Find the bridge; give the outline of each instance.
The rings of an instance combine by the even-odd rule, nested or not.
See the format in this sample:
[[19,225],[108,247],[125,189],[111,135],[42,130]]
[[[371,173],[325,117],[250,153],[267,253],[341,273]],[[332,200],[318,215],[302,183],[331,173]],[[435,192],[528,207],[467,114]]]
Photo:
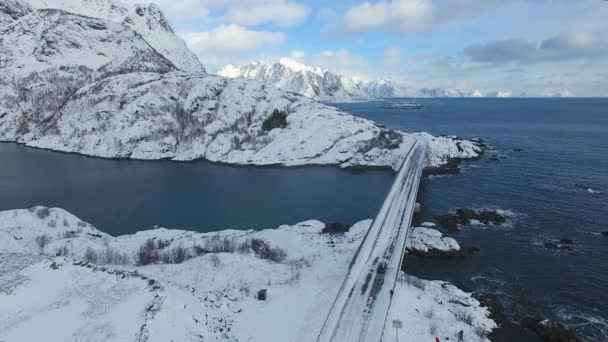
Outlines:
[[412,146],[402,164],[396,178],[378,215],[372,223],[350,265],[349,269],[322,327],[316,342],[381,342],[385,324],[391,303],[392,295],[400,270],[414,210],[427,147],[426,142],[419,141]]

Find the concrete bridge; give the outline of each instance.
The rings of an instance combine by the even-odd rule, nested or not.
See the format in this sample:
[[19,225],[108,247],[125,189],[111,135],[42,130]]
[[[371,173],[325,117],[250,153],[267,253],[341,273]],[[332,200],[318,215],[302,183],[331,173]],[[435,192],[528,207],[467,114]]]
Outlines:
[[398,278],[413,215],[427,147],[426,142],[419,141],[410,149],[382,206],[351,262],[349,269],[317,339],[317,342],[381,342],[385,324],[391,303],[392,295]]

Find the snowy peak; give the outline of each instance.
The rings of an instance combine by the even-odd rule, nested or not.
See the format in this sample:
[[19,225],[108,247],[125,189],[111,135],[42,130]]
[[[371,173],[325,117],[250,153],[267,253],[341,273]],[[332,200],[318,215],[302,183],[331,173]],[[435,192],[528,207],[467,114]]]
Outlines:
[[153,49],[139,34],[121,25],[95,18],[78,15],[55,9],[44,9],[35,11],[17,21],[0,36],[0,68],[25,76],[31,73],[59,67],[82,66],[96,70],[103,67],[102,71],[109,72],[119,71],[124,72],[136,71],[167,72],[177,69],[172,63]]
[[194,54],[187,47],[184,41],[175,34],[161,10],[154,4],[140,4],[124,3],[119,0],[26,0],[36,9],[58,9],[77,14],[98,18],[120,24],[139,33],[155,50],[173,63],[180,70],[192,72],[205,72],[204,68]]
[[5,29],[10,24],[22,17],[32,12],[32,8],[27,4],[17,0],[2,0],[0,3],[0,31],[6,30]]
[[234,78],[241,77],[258,80],[284,90],[300,94],[319,101],[332,102],[348,102],[366,97],[359,90],[359,84],[352,79],[325,70],[319,67],[306,65],[290,58],[281,58],[277,60],[266,62],[261,61],[249,63],[239,67],[229,65],[220,70],[219,74],[225,77]]

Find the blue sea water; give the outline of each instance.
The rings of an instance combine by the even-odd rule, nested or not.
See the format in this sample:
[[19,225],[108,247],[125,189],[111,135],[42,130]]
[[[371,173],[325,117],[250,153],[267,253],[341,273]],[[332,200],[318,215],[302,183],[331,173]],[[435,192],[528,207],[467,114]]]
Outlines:
[[115,236],[129,234],[159,226],[204,232],[226,229],[254,229],[275,228],[282,224],[292,224],[311,219],[317,219],[326,222],[341,222],[352,223],[375,216],[393,179],[392,170],[375,170],[357,173],[332,167],[311,167],[289,168],[267,167],[234,167],[212,164],[204,161],[188,162],[115,160],[100,159],[28,148],[18,144],[0,143],[0,210],[26,208],[36,205],[64,208],[103,231]]
[[[384,124],[388,127],[409,131],[423,130],[435,134],[453,134],[465,137],[480,137],[492,146],[481,161],[465,162],[461,175],[436,177],[423,181],[420,196],[423,207],[422,219],[432,221],[435,216],[460,208],[497,208],[511,211],[514,215],[510,224],[489,228],[469,227],[453,236],[463,245],[480,247],[480,255],[460,260],[432,260],[406,259],[406,270],[424,278],[449,280],[471,290],[498,294],[514,319],[535,315],[556,319],[568,323],[585,341],[608,341],[608,237],[601,236],[600,231],[608,231],[608,99],[415,99],[425,107],[421,110],[387,110],[378,102],[337,105],[349,112]],[[575,240],[575,252],[565,253],[546,250],[542,244],[563,237]],[[493,154],[507,158],[490,161]]]

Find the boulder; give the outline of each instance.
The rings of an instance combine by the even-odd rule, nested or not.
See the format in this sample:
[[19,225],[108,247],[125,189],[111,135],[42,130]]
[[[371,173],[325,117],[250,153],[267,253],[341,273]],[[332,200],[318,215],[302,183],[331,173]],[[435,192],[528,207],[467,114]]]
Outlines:
[[267,289],[262,289],[258,291],[257,295],[257,299],[261,301],[265,301],[267,298]]
[[551,342],[575,342],[579,340],[574,333],[567,328],[564,324],[546,319],[542,319],[531,317],[522,319],[521,326],[526,329],[533,332],[544,341]]
[[330,223],[325,225],[325,228],[323,228],[322,233],[327,234],[343,234],[349,231],[349,230],[351,226],[347,224],[337,223]]

